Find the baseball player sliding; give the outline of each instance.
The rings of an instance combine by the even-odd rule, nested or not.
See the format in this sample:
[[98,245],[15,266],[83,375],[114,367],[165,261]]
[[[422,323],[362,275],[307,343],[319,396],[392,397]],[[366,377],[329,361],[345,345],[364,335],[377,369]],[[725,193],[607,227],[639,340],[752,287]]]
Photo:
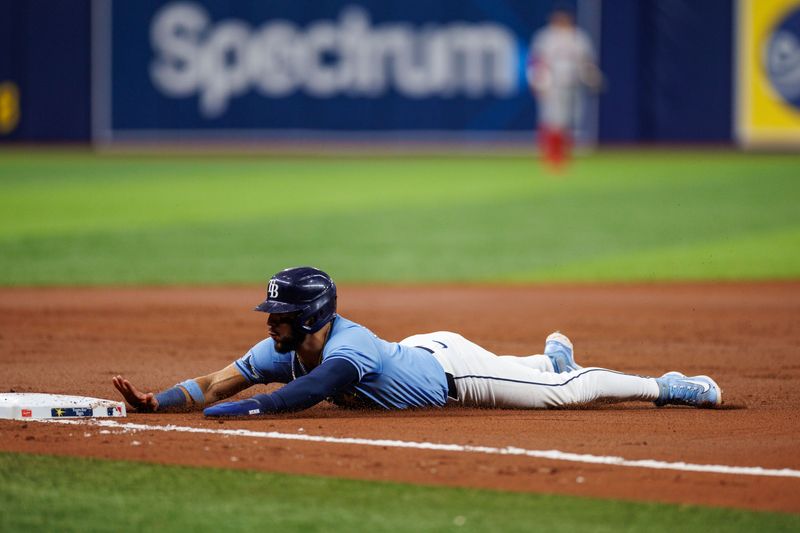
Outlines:
[[[571,341],[556,331],[546,339],[544,354],[521,357],[495,355],[455,333],[445,331],[411,336],[397,343],[382,340],[366,328],[337,314],[337,287],[327,274],[310,266],[282,270],[269,280],[266,299],[255,308],[269,314],[267,321],[269,336],[227,367],[205,376],[189,379],[159,393],[143,392],[119,375],[112,382],[130,405],[140,411],[163,411],[205,408],[204,414],[209,417],[258,415],[303,410],[327,399],[340,406],[397,409],[417,407],[441,407],[449,403],[492,408],[541,408],[587,404],[596,400],[613,401],[644,400],[660,406],[670,404],[712,408],[722,403],[722,390],[707,376],[688,377],[674,371],[657,378],[645,377],[599,368],[583,368],[575,363]],[[212,404],[254,385],[277,382],[286,384],[271,394],[259,394],[241,401]]]

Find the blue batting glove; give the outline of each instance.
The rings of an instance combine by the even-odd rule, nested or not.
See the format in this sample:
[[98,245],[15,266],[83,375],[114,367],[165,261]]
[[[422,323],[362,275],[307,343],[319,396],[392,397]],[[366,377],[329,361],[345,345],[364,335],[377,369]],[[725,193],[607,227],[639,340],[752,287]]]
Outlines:
[[208,417],[237,416],[245,416],[262,414],[261,404],[257,400],[251,399],[247,399],[241,401],[221,403],[207,408],[203,411],[204,415]]

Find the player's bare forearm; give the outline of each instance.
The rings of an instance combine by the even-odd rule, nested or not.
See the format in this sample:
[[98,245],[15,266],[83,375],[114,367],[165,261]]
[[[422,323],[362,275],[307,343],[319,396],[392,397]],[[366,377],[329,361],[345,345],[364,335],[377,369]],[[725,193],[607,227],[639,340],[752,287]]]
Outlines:
[[158,393],[141,391],[122,376],[115,376],[112,380],[113,384],[131,406],[140,412],[184,411],[201,409],[206,405],[231,396],[248,387],[249,383],[236,369],[234,365],[229,366],[208,375],[184,381],[171,388]]
[[208,375],[196,378],[195,380],[203,392],[206,405],[234,395],[250,386],[250,384],[236,368],[233,363],[223,369]]

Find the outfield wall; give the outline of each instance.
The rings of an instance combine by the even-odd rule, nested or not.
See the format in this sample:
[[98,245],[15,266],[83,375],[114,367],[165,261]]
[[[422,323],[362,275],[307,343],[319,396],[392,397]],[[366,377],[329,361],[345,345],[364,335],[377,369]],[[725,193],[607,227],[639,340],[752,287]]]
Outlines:
[[545,23],[549,5],[523,0],[492,2],[453,0],[375,0],[317,2],[292,0],[244,3],[226,0],[192,0],[180,2],[95,2],[95,41],[102,52],[95,57],[95,85],[98,95],[93,132],[98,141],[162,138],[291,138],[382,139],[415,138],[458,139],[479,136],[508,138],[519,132],[528,138],[535,116],[524,73],[530,30]]
[[[63,0],[59,2],[0,0],[0,32],[5,53],[0,54],[0,140],[54,140],[191,138],[307,138],[311,131],[316,139],[457,140],[466,138],[482,140],[531,139],[537,111],[524,83],[524,66],[531,34],[546,20],[550,2],[463,0],[332,1],[321,4],[308,1],[240,2],[229,0],[154,1]],[[605,0],[577,0],[578,22],[592,34],[609,87],[597,102],[589,102],[580,134],[604,142],[731,142],[734,138],[734,0]]]

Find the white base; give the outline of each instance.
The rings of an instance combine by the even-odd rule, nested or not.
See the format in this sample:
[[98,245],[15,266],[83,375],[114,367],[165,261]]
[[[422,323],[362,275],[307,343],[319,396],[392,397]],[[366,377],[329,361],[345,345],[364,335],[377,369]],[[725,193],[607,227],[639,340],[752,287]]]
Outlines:
[[33,419],[68,418],[115,417],[126,417],[126,407],[124,403],[115,401],[88,397],[35,393],[5,393],[0,395],[0,419],[28,420]]

